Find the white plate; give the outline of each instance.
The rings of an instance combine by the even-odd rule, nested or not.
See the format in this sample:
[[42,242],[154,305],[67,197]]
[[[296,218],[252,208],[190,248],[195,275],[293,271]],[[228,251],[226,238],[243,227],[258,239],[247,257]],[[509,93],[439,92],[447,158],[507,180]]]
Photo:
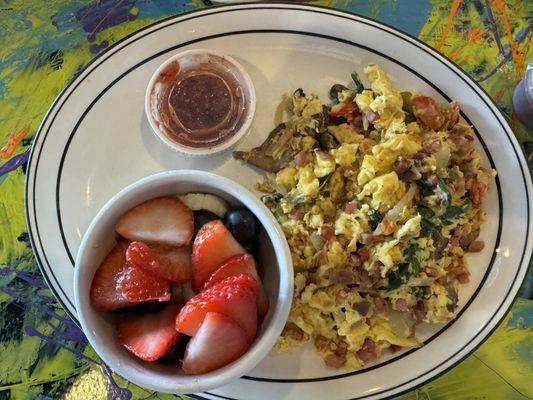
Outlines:
[[256,116],[251,133],[238,147],[244,150],[261,143],[273,126],[273,113],[282,93],[301,87],[326,99],[329,87],[335,82],[346,83],[353,70],[361,71],[368,62],[378,62],[389,74],[394,84],[400,88],[416,89],[443,101],[457,99],[462,103],[463,117],[477,129],[477,146],[485,156],[486,164],[496,168],[499,174],[490,190],[485,206],[489,216],[482,228],[481,237],[487,245],[483,252],[470,256],[471,283],[461,288],[459,317],[445,326],[422,326],[418,335],[426,346],[382,359],[378,364],[356,372],[329,370],[308,346],[284,355],[273,352],[251,374],[234,383],[202,395],[207,398],[272,399],[316,399],[377,398],[396,395],[444,372],[471,352],[495,327],[511,304],[525,274],[532,249],[531,197],[532,187],[525,160],[509,126],[490,98],[461,70],[438,53],[411,37],[373,21],[348,13],[302,5],[260,3],[212,8],[169,19],[148,27],[126,38],[95,59],[58,97],[43,121],[34,144],[27,171],[26,201],[28,226],[35,252],[45,278],[70,315],[75,319],[76,313],[73,303],[73,262],[83,233],[98,210],[115,193],[137,179],[163,170],[189,168],[208,170],[230,177],[251,188],[260,177],[256,170],[242,165],[226,153],[207,159],[188,158],[176,154],[153,135],[143,112],[144,92],[151,74],[166,58],[182,50],[198,47],[215,49],[233,56],[247,69],[255,84],[258,99]]

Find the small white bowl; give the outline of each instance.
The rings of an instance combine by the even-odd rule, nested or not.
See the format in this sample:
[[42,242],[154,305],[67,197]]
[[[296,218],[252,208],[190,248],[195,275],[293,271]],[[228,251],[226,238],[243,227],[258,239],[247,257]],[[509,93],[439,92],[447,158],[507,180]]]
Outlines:
[[[174,150],[190,156],[203,156],[212,155],[228,149],[233,146],[248,133],[254,117],[256,108],[256,97],[254,85],[249,75],[242,65],[233,58],[220,52],[204,49],[192,49],[174,55],[161,64],[150,79],[145,96],[145,111],[149,123],[155,135],[171,148]],[[239,84],[244,98],[245,116],[244,114],[240,129],[236,132],[227,140],[210,147],[192,147],[179,143],[171,138],[171,134],[165,132],[165,128],[164,123],[158,121],[154,116],[152,110],[152,95],[154,91],[154,87],[162,72],[169,68],[175,62],[185,73],[192,70],[198,66],[213,63],[221,66],[221,69],[232,75]]]
[[[269,211],[256,196],[238,184],[222,176],[202,171],[183,170],[159,173],[137,181],[116,194],[97,214],[84,235],[76,259],[74,282],[75,302],[79,320],[83,330],[94,350],[111,369],[128,380],[143,387],[161,392],[182,394],[202,392],[228,383],[244,375],[255,367],[270,351],[281,333],[289,313],[293,292],[293,268],[289,249],[282,230]],[[255,341],[247,352],[240,358],[227,366],[203,375],[183,375],[178,366],[145,362],[130,354],[118,341],[115,331],[117,316],[111,313],[97,311],[90,305],[90,288],[94,273],[107,253],[115,243],[115,223],[122,214],[139,203],[159,196],[184,194],[190,192],[212,193],[225,199],[232,205],[243,205],[256,215],[262,226],[259,241],[259,252],[258,263],[270,304],[269,311],[259,327]]]

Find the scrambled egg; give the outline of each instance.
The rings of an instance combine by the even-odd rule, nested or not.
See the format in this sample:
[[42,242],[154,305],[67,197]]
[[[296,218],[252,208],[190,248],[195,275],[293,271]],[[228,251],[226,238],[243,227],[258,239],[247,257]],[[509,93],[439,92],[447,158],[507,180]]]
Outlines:
[[[264,200],[281,224],[289,244],[295,269],[295,294],[286,329],[276,345],[279,350],[286,350],[310,340],[327,365],[334,368],[354,369],[378,358],[382,352],[417,346],[416,326],[421,323],[441,323],[450,320],[456,313],[459,284],[468,281],[468,270],[464,255],[480,246],[476,241],[484,214],[480,202],[495,172],[485,169],[480,156],[471,145],[473,134],[471,128],[460,124],[451,106],[438,106],[425,96],[411,103],[416,93],[397,91],[379,65],[371,64],[364,71],[371,87],[366,89],[354,78],[358,90],[344,89],[340,91],[334,104],[325,107],[316,95],[306,96],[299,89],[292,97],[291,119],[287,123],[296,126],[306,144],[294,161],[285,166],[260,187],[272,188]],[[426,115],[437,115],[442,124],[437,130]],[[324,116],[324,108],[337,119],[333,122]],[[429,110],[412,108],[423,103]]]

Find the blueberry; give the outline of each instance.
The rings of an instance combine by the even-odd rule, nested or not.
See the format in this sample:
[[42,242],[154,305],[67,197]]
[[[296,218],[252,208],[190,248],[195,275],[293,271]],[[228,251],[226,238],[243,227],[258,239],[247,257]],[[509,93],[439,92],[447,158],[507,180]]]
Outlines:
[[226,216],[225,225],[239,243],[245,247],[252,245],[257,241],[257,237],[259,233],[259,223],[256,218],[255,215],[246,208],[240,207],[229,211]]
[[199,211],[194,211],[194,231],[195,235],[202,226],[210,221],[220,219],[220,217],[213,213],[209,211],[203,210],[197,210]]

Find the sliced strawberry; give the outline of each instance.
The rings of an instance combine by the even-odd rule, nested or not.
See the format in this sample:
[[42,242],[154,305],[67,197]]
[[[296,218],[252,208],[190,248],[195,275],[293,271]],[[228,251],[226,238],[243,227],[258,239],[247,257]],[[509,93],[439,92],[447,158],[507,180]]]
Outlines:
[[141,359],[148,361],[153,361],[162,357],[179,339],[180,335],[175,329],[175,318],[179,311],[179,305],[173,301],[162,310],[156,313],[134,314],[130,314],[124,315],[117,328],[117,332],[119,340],[126,349]]
[[208,288],[230,276],[240,274],[242,273],[251,275],[258,282],[259,286],[257,293],[257,303],[258,315],[261,316],[265,315],[268,311],[269,303],[260,278],[257,272],[256,264],[252,255],[248,254],[240,254],[231,257],[222,264],[207,280],[204,285],[204,289]]
[[98,309],[108,311],[129,306],[133,304],[124,298],[121,293],[116,290],[116,283],[118,276],[125,268],[125,252],[128,244],[124,242],[120,242],[115,245],[107,255],[97,270],[92,281],[90,293],[91,304]]
[[176,320],[176,330],[190,336],[194,336],[198,330],[207,312],[214,312],[221,313],[233,319],[245,330],[247,339],[249,342],[253,341],[257,327],[257,317],[256,294],[258,289],[258,285],[254,278],[247,274],[238,274],[240,275],[231,276],[198,294],[193,298],[187,302],[180,312]]
[[116,225],[116,230],[120,235],[133,241],[141,241],[150,244],[158,244],[172,246],[179,246],[188,245],[192,238],[194,226],[193,221],[193,211],[180,200],[174,197],[159,197],[145,202],[138,205],[127,212],[120,218]]
[[187,374],[203,374],[214,370],[224,366],[234,361],[245,353],[251,345],[247,340],[246,332],[233,320],[224,314],[208,312],[196,334],[187,345],[182,365],[183,372]]
[[127,262],[148,272],[162,278],[175,282],[187,282],[190,278],[190,258],[191,250],[189,246],[178,247],[174,247],[155,245],[149,246],[142,242],[131,242],[125,254]]
[[227,259],[233,255],[245,253],[244,249],[235,239],[220,220],[215,220],[205,224],[198,232],[195,238],[192,249],[192,261],[191,265],[192,271],[192,285],[193,289],[198,291],[211,274]]
[[170,281],[159,278],[133,265],[127,264],[126,268],[119,274],[116,283],[116,289],[125,299],[133,303],[142,303],[152,301],[167,301],[171,298],[170,285]]

